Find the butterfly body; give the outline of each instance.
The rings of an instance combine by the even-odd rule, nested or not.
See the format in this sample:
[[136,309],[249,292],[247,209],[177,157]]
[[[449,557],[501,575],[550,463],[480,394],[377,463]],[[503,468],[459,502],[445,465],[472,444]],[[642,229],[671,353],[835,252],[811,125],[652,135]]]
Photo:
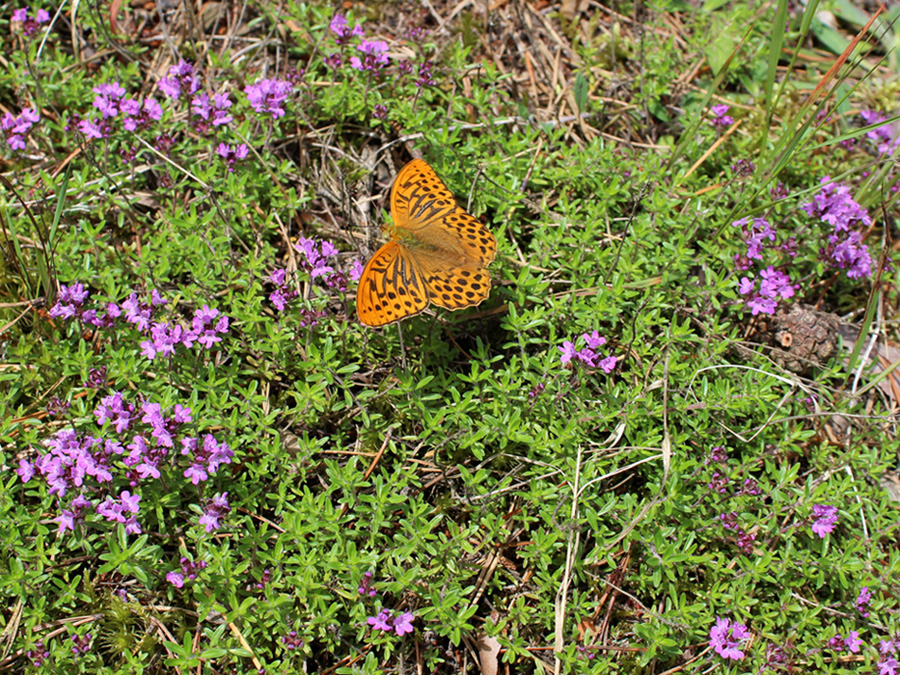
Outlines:
[[476,305],[488,297],[491,283],[487,267],[496,254],[496,240],[484,225],[457,205],[453,196],[430,166],[422,160],[413,160],[400,171],[393,184],[391,196],[391,211],[393,226],[390,230],[391,239],[379,249],[367,264],[360,278],[357,293],[357,313],[363,324],[379,327],[421,312],[431,303],[452,310]]

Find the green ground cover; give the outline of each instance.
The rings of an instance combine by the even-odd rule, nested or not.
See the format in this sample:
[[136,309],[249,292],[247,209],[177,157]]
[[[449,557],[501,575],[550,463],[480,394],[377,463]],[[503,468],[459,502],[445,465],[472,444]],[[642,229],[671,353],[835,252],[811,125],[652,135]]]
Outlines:
[[[892,262],[897,192],[895,11],[840,3],[669,3],[509,2],[270,3],[1,5],[1,181],[0,428],[0,581],[4,671],[42,673],[665,673],[900,673],[897,435],[896,273]],[[468,212],[497,239],[490,297],[458,312],[436,307],[376,330],[356,318],[356,289],[363,266],[384,240],[393,177],[411,158],[424,158]]]

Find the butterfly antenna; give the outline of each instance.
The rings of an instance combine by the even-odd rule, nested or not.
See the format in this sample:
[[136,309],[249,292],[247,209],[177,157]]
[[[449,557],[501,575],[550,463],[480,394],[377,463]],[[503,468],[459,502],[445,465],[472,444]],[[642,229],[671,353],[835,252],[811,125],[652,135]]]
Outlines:
[[402,321],[398,321],[396,325],[397,325],[401,350],[401,365],[404,371],[407,369],[407,365],[405,352],[405,348],[403,340],[402,327]]

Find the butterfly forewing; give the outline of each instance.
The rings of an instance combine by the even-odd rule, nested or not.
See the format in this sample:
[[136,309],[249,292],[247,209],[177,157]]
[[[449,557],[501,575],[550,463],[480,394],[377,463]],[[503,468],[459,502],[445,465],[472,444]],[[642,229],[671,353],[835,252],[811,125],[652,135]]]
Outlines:
[[414,249],[418,246],[426,248],[441,249],[462,262],[477,262],[487,265],[494,259],[497,247],[496,240],[485,225],[458,206],[452,194],[430,166],[422,160],[414,160],[403,168],[394,181],[391,197],[391,210],[395,230],[409,232],[411,241],[407,245]]
[[361,276],[357,290],[357,310],[359,318],[364,324],[375,327],[379,327],[423,311],[428,306],[428,294],[424,284],[424,276],[416,262],[402,246],[395,241],[389,241],[377,251],[367,264]]
[[391,213],[395,228],[414,230],[426,225],[457,208],[456,202],[452,194],[430,166],[422,160],[416,159],[405,165],[395,179],[391,194]]
[[[457,206],[454,211],[441,219],[440,224],[435,223],[434,228],[439,228],[441,233],[452,232],[454,245],[468,261],[477,262],[485,266],[494,260],[497,248],[496,240],[489,230],[478,220]],[[430,237],[433,228],[430,226],[422,233],[422,237]]]

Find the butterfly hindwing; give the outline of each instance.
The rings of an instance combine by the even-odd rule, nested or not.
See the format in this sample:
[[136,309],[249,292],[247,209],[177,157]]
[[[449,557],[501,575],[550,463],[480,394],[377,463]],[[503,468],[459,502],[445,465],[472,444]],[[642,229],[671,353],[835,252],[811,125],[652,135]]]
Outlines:
[[364,324],[375,327],[379,327],[423,311],[428,306],[428,295],[424,282],[423,275],[416,262],[402,246],[395,241],[389,241],[376,252],[367,264],[360,278],[357,290],[357,312],[360,319]]
[[491,281],[488,271],[475,264],[459,265],[443,265],[439,268],[431,269],[423,262],[422,268],[429,299],[435,305],[451,310],[455,310],[479,304],[490,295]]

